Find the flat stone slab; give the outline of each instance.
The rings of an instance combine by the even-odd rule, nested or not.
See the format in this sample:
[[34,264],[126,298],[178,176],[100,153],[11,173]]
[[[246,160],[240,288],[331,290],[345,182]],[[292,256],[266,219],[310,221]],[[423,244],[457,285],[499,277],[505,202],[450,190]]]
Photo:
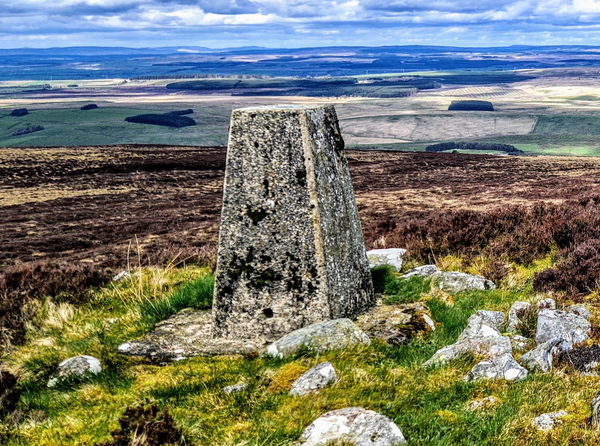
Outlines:
[[217,338],[212,338],[212,328],[213,322],[211,310],[196,311],[189,309],[185,309],[170,318],[159,323],[154,330],[145,335],[141,339],[124,343],[118,347],[118,352],[126,355],[144,357],[157,363],[177,361],[196,356],[240,355],[251,356],[256,356],[268,343],[261,340],[245,341]]

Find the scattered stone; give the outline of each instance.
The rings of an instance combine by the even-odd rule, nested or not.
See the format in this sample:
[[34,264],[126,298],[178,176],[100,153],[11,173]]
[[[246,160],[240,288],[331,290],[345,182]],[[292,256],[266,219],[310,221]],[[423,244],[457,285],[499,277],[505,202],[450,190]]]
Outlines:
[[532,420],[532,425],[536,428],[541,431],[547,431],[553,429],[557,425],[562,423],[561,419],[567,415],[567,411],[562,410],[561,411],[550,413],[541,414]]
[[559,354],[557,359],[560,364],[568,365],[582,374],[597,375],[600,371],[600,345],[593,345],[589,347],[577,347],[564,351]]
[[83,377],[87,375],[94,375],[100,373],[102,369],[100,361],[96,358],[86,355],[81,355],[67,359],[60,363],[53,377],[50,378],[47,385],[49,387],[54,387],[62,381],[77,377]]
[[510,338],[513,351],[520,352],[526,351],[529,345],[530,341],[529,339],[523,336],[514,334],[509,334],[508,337]]
[[517,301],[513,303],[508,313],[508,319],[507,332],[517,332],[521,323],[521,319],[527,312],[531,310],[532,304],[528,302]]
[[584,317],[571,313],[559,310],[543,309],[538,312],[538,317],[536,335],[536,341],[538,345],[555,338],[560,338],[566,342],[566,348],[572,348],[574,344],[578,344],[588,339],[591,326],[590,322]]
[[15,376],[7,371],[0,369],[0,416],[2,416],[13,411],[20,397],[20,392],[17,386],[17,380]]
[[200,356],[234,355],[239,354],[247,356],[257,356],[268,342],[259,339],[253,341],[225,339],[213,339],[212,334],[212,314],[210,310],[197,311],[190,309],[185,309],[170,318],[157,324],[154,330],[139,340],[123,343],[117,348],[120,353],[131,356],[140,356],[157,363],[164,363],[186,359],[191,357]]
[[411,277],[417,276],[424,277],[429,277],[441,271],[435,265],[423,265],[412,269],[408,271],[400,277],[403,279],[407,279]]
[[600,392],[597,392],[593,399],[592,398],[591,407],[591,411],[592,413],[590,419],[590,424],[594,427],[596,427],[600,425]]
[[367,313],[362,315],[357,319],[356,324],[372,338],[380,339],[391,345],[401,345],[416,337],[427,334],[435,330],[435,324],[431,317],[427,307],[422,303],[418,302],[416,303],[397,305],[380,305],[375,307]]
[[214,336],[231,339],[275,339],[313,323],[330,319],[353,318],[375,305],[371,275],[337,116],[333,106],[301,105],[277,105],[234,110],[231,119],[214,296]]
[[554,338],[539,345],[532,350],[526,353],[520,358],[520,362],[530,371],[539,371],[545,373],[553,369],[553,357],[567,347],[564,340],[560,338]]
[[591,316],[591,312],[584,306],[575,304],[577,305],[572,305],[567,308],[567,311],[577,315],[583,317],[588,320],[590,320]]
[[388,249],[378,249],[367,251],[367,257],[369,261],[369,267],[372,268],[385,265],[392,267],[396,271],[400,271],[403,264],[403,258],[407,251],[405,249],[395,248]]
[[128,271],[122,271],[116,275],[112,278],[112,281],[117,282],[124,280],[131,277],[131,273]]
[[290,391],[290,395],[297,396],[303,396],[317,391],[329,385],[337,380],[337,374],[333,366],[330,362],[322,362],[306,372],[302,375],[293,383]]
[[482,398],[469,401],[466,406],[467,410],[473,411],[482,410],[495,406],[499,403],[499,399],[494,396],[490,396]]
[[228,394],[235,393],[239,393],[243,391],[248,387],[247,383],[237,383],[239,384],[223,387],[223,392]]
[[291,356],[304,349],[317,353],[326,351],[346,348],[361,344],[366,345],[370,344],[370,339],[367,334],[360,329],[350,319],[338,319],[334,320],[319,322],[294,331],[284,336],[268,346],[265,352],[266,355],[282,358]]
[[550,298],[546,298],[538,302],[537,305],[539,310],[546,309],[556,310],[556,303],[554,299]]
[[496,356],[507,354],[512,354],[512,347],[510,338],[506,336],[502,336],[500,332],[504,324],[504,314],[500,312],[480,310],[471,316],[467,322],[467,326],[460,335],[456,343],[445,347],[439,350],[427,361],[423,364],[424,366],[437,365],[441,365],[464,354],[469,352],[478,355],[483,355],[489,358]]
[[510,353],[504,353],[504,354],[492,356],[490,359],[482,361],[473,367],[473,368],[465,377],[465,381],[473,381],[479,379],[504,379],[508,381],[515,381],[527,378],[528,374],[527,370],[517,363],[516,361]]
[[332,444],[347,443],[357,446],[396,446],[407,442],[396,424],[389,418],[376,412],[358,407],[351,407],[331,411],[318,418],[306,428],[299,440],[301,446],[327,446]]
[[496,288],[495,284],[491,281],[480,276],[459,272],[442,272],[440,271],[430,276],[432,280],[432,284],[438,288],[449,293],[458,293],[473,290],[488,290]]

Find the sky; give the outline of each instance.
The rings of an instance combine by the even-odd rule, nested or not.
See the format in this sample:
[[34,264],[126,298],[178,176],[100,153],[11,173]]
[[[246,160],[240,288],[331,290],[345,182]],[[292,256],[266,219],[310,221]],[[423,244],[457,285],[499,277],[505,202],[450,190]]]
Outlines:
[[396,45],[503,46],[517,44],[537,45],[572,44],[600,45],[600,0],[389,0],[308,0],[304,1],[264,0],[0,0],[0,48],[87,46],[125,46],[129,47],[198,46],[217,48],[248,46],[262,46],[276,48],[351,45],[371,46]]

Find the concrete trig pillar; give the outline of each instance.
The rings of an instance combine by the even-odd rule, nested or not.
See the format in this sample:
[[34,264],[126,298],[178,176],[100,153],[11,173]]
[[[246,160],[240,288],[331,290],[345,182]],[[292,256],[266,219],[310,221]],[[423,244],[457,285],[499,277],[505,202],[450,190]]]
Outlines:
[[273,339],[314,322],[341,317],[354,317],[375,304],[369,268],[352,186],[334,106],[311,106],[283,105],[239,109],[232,112],[227,158],[214,299],[214,336],[237,339]]

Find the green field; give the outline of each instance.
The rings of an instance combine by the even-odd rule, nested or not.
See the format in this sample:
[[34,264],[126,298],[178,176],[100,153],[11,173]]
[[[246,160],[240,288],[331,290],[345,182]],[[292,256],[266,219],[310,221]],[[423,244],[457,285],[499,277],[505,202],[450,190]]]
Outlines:
[[[8,110],[0,110],[0,146],[10,147],[31,146],[70,146],[128,144],[141,143],[187,145],[226,145],[228,117],[229,110],[213,107],[201,109],[189,116],[197,121],[198,126],[178,128],[124,122],[126,117],[145,113],[161,113],[188,107],[175,104],[166,104],[135,107],[104,106],[100,104],[98,109],[83,111],[77,108],[30,109],[30,114],[22,117],[13,117],[8,115]],[[42,125],[44,130],[20,136],[11,136],[14,131],[28,125]]]

